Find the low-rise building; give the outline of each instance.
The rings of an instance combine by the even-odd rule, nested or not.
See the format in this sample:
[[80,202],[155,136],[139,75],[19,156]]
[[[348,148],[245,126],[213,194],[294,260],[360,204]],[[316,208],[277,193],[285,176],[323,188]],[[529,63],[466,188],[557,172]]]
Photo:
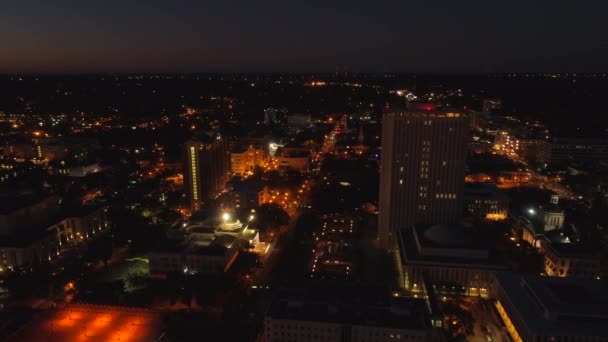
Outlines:
[[464,200],[466,213],[473,217],[494,220],[503,220],[507,218],[508,214],[510,200],[508,196],[498,189],[495,185],[488,183],[468,183],[465,185],[464,196]]
[[537,161],[548,165],[565,162],[584,162],[588,161],[597,162],[604,160],[608,160],[608,140],[581,138],[552,138],[550,139],[539,139],[537,143],[538,148],[537,155]]
[[308,291],[300,290],[292,290],[279,293],[271,305],[264,319],[263,339],[267,342],[280,341],[343,341],[347,342],[380,341],[431,341],[431,330],[430,320],[424,301],[411,298],[389,298],[381,300],[375,300],[342,295],[312,294]]
[[0,272],[7,269],[11,270],[16,268],[41,264],[60,257],[60,252],[71,245],[79,244],[93,238],[110,227],[105,208],[81,208],[77,210],[60,214],[44,223],[33,224],[23,227],[18,231],[0,235]]
[[251,144],[250,145],[240,146],[233,149],[230,153],[230,161],[231,174],[234,176],[238,176],[245,177],[253,174],[255,167],[263,165],[267,158],[267,154],[266,151]]
[[102,167],[99,163],[95,162],[85,163],[67,164],[63,162],[56,163],[52,170],[53,174],[66,176],[73,177],[84,177],[90,174],[96,173],[102,171]]
[[554,230],[558,230],[562,228],[564,224],[565,220],[565,212],[559,205],[559,197],[556,195],[552,195],[550,201],[549,205],[544,208],[543,213],[544,231],[546,232]]
[[568,342],[575,341],[598,342],[608,340],[608,309],[608,291],[606,291],[606,283],[601,281],[518,275],[510,273],[499,273],[496,278],[495,306],[513,342]]
[[155,276],[166,276],[182,272],[195,273],[222,273],[228,270],[238,255],[240,249],[249,249],[255,247],[259,242],[259,234],[257,230],[249,228],[249,225],[225,213],[220,222],[209,220],[187,225],[172,239],[165,241],[159,249],[149,253],[150,273]]
[[233,208],[238,208],[253,209],[269,201],[270,195],[268,187],[264,181],[251,179],[241,180],[236,179],[230,182],[230,186],[231,190],[225,196],[226,204]]
[[303,173],[308,173],[310,170],[310,166],[311,158],[309,152],[297,152],[281,151],[277,152],[278,167],[288,169],[294,170]]
[[310,114],[297,113],[295,114],[287,114],[287,124],[289,131],[295,132],[303,130],[312,126],[312,119]]
[[600,263],[600,257],[598,253],[594,253],[593,249],[579,243],[572,243],[565,239],[560,239],[564,241],[556,241],[560,236],[552,239],[543,235],[540,239],[540,248],[544,256],[544,271],[548,276],[563,277],[572,277],[592,279],[599,278],[601,270]]
[[9,235],[15,232],[20,231],[25,227],[44,224],[59,214],[60,211],[61,197],[53,195],[47,195],[31,193],[22,195],[14,194],[11,196],[4,196],[0,197],[0,235]]
[[168,243],[164,245],[162,249],[156,250],[148,255],[151,275],[156,276],[160,275],[165,276],[173,274],[186,273],[192,274],[201,273],[221,273],[228,270],[238,255],[238,249],[236,246],[235,237],[226,236],[210,239],[205,243],[197,239],[197,243],[184,245],[181,243]]
[[60,246],[67,243],[77,244],[88,239],[110,227],[110,224],[107,218],[107,209],[103,208],[82,208],[78,211],[68,213],[67,216],[51,226],[46,230],[55,232],[57,236],[57,240]]
[[398,231],[398,238],[402,278],[404,288],[415,293],[423,291],[423,283],[426,279],[435,287],[437,293],[453,293],[474,296],[488,297],[494,282],[494,275],[496,271],[508,269],[498,261],[490,241],[483,241],[477,236],[460,225],[420,225]]

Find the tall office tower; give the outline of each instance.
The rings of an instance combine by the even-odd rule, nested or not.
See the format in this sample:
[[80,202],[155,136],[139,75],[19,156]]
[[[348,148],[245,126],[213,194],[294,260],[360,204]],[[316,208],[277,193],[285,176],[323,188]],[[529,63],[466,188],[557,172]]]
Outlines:
[[192,211],[198,210],[204,202],[217,196],[224,190],[225,186],[229,179],[230,165],[230,154],[227,140],[222,138],[219,134],[208,138],[205,142],[195,138],[188,140],[185,144],[184,182],[186,191],[186,195],[190,203],[190,207]]
[[423,110],[398,113],[384,113],[383,123],[382,150],[381,156],[380,209],[378,232],[380,244],[383,248],[389,249],[393,247],[393,237],[396,230],[419,223],[428,224],[455,223],[462,217],[462,196],[463,192],[466,150],[466,137],[469,121],[464,114],[444,111]]

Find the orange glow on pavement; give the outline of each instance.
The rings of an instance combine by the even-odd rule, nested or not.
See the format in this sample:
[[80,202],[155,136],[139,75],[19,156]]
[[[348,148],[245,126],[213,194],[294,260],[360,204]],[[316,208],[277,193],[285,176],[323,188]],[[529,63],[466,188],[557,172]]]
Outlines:
[[152,341],[162,334],[163,330],[159,315],[154,312],[143,309],[139,309],[92,305],[71,305],[66,308],[50,311],[37,320],[30,323],[30,327],[21,330],[18,334],[9,337],[6,341],[58,341],[67,342],[72,341],[85,342],[99,341],[108,342],[112,341],[135,342],[145,342]]

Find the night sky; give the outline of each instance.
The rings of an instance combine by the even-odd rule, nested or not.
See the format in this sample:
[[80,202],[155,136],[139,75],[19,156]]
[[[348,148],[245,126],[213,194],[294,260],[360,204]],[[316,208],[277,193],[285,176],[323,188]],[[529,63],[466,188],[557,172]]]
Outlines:
[[537,0],[385,1],[294,1],[223,0],[219,1],[189,0],[105,0],[54,1],[46,0],[3,0],[0,9],[0,72],[109,72],[132,71],[220,72],[224,71],[249,72],[327,72],[346,65],[351,72],[452,72],[557,71],[591,72],[608,70],[608,1]]

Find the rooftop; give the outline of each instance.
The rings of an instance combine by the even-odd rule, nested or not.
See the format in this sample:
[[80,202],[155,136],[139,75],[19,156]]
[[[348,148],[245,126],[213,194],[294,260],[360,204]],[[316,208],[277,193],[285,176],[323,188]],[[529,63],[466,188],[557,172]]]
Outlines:
[[[26,193],[28,194],[18,195],[14,194],[7,196],[0,196],[0,214],[9,214],[14,211],[37,204],[50,197],[51,196],[40,193]],[[60,198],[54,196],[58,199]]]
[[560,256],[564,256],[576,258],[599,258],[597,253],[595,249],[587,244],[582,243],[570,242],[563,242],[567,240],[561,235],[560,231],[552,231],[546,233],[541,239],[552,249],[554,253]]
[[451,225],[441,224],[433,225],[416,226],[415,229],[421,244],[430,245],[433,247],[449,247],[472,248],[483,248],[483,244],[472,234],[464,229],[463,225],[455,224]]
[[400,329],[426,330],[430,323],[424,301],[411,298],[378,298],[364,297],[366,290],[354,296],[348,291],[340,293],[334,293],[330,290],[309,290],[299,289],[295,290],[282,290],[273,301],[266,316],[275,319],[295,320],[366,326],[373,326]]
[[[431,250],[431,253],[427,253],[421,253],[417,245],[413,227],[401,230],[398,234],[399,249],[401,254],[401,259],[405,263],[437,264],[443,266],[448,266],[467,268],[479,268],[500,270],[506,268],[500,261],[500,256],[492,247],[491,242],[484,245],[474,237],[459,238],[461,241],[450,241],[450,236],[456,236],[457,232],[450,232],[447,228],[451,226],[439,226],[441,231],[431,231],[431,237],[437,235],[437,240],[433,241],[418,232],[418,237],[423,236],[419,240],[422,247]],[[437,227],[437,225],[433,226],[427,224],[426,228]],[[436,249],[440,253],[433,253]],[[443,249],[447,253],[441,253]]]
[[233,191],[240,192],[254,192],[258,193],[263,190],[267,184],[264,180],[251,178],[246,180],[238,179],[233,179],[231,182]]
[[486,183],[466,183],[464,190],[464,198],[488,198],[504,200],[508,200],[509,198],[506,194],[498,189],[494,184]]
[[608,330],[606,326],[608,322],[608,282],[596,280],[585,280],[570,278],[530,276],[524,276],[511,273],[498,273],[497,278],[499,285],[530,330],[539,335],[564,336],[583,336],[608,337]]

